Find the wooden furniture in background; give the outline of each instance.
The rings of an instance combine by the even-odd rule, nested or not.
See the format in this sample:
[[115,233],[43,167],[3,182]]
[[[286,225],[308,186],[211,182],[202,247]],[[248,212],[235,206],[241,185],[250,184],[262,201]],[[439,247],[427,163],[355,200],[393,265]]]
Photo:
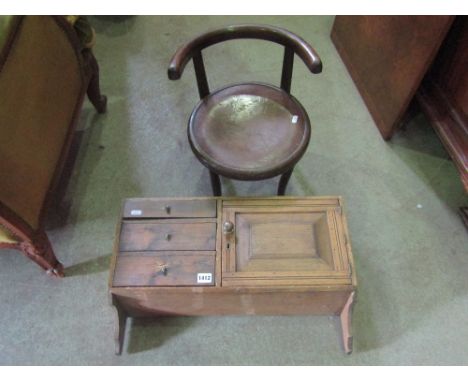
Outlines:
[[388,140],[399,126],[426,72],[429,68],[439,48],[453,21],[454,16],[336,16],[331,33],[332,40],[359,91],[384,139]]
[[0,53],[0,240],[0,247],[15,248],[20,250],[33,261],[53,275],[63,276],[63,266],[57,259],[44,229],[44,220],[67,159],[78,117],[86,93],[99,113],[106,112],[106,98],[100,94],[98,64],[90,49],[84,48],[74,29],[62,16],[18,16],[12,18],[10,29],[4,46]]
[[468,192],[468,31],[468,16],[336,16],[331,36],[340,55],[356,85],[384,139],[390,139],[396,130],[411,117],[412,113],[408,107],[413,100],[419,105],[438,135],[458,169],[464,188]]
[[425,78],[417,93],[416,98],[424,113],[439,136],[447,151],[453,160],[460,174],[464,188],[468,193],[468,16],[458,16],[455,20],[431,68]]
[[345,214],[339,197],[211,198],[170,199],[152,198],[130,199],[125,201],[116,234],[115,251],[111,264],[109,286],[111,301],[116,310],[117,322],[115,336],[117,354],[121,354],[127,317],[154,317],[168,315],[278,315],[317,314],[340,315],[345,353],[352,352],[351,311],[355,299],[356,280]]
[[[305,109],[290,93],[294,55],[298,55],[312,73],[319,73],[322,69],[321,60],[312,47],[305,41],[296,35],[286,30],[272,26],[251,24],[253,25],[235,25],[205,33],[188,42],[175,53],[169,65],[168,76],[172,81],[180,78],[188,61],[193,59],[200,99],[189,118],[188,129],[189,142],[194,153],[201,163],[209,169],[214,196],[221,196],[221,185],[219,175],[240,180],[261,180],[281,175],[278,191],[278,195],[284,195],[286,187],[295,165],[303,155],[308,145],[310,137],[310,123]],[[202,56],[202,50],[217,43],[236,39],[257,39],[270,41],[284,46],[284,52],[281,87],[258,83],[247,83],[232,85],[210,93]]]

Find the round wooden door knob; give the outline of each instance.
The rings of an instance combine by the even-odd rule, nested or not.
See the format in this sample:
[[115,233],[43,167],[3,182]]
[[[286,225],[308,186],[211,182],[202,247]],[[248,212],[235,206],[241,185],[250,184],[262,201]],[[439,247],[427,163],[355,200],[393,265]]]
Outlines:
[[224,234],[228,234],[233,232],[234,230],[234,225],[233,223],[229,221],[225,221],[223,224],[223,230]]

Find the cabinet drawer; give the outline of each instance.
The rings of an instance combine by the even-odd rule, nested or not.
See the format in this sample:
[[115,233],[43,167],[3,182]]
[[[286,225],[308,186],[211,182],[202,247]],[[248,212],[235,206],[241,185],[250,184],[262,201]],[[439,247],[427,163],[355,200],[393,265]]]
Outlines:
[[116,263],[113,281],[113,286],[117,287],[132,286],[207,286],[214,285],[215,252],[155,252],[133,253],[125,253],[118,256]]
[[185,250],[190,251],[210,251],[215,250],[216,228],[216,223],[212,222],[192,222],[185,220],[171,220],[123,222],[120,239],[120,252],[139,251],[181,251]]
[[124,206],[123,215],[124,218],[169,218],[216,217],[216,200],[210,199],[193,199],[189,200],[167,199],[143,198],[136,198],[134,199],[127,199]]

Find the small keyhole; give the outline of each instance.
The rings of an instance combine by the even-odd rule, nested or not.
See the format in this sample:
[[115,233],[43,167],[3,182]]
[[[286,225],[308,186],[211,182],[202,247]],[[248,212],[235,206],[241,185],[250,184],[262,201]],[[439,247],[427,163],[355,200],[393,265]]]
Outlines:
[[230,249],[230,243],[227,243],[227,249]]

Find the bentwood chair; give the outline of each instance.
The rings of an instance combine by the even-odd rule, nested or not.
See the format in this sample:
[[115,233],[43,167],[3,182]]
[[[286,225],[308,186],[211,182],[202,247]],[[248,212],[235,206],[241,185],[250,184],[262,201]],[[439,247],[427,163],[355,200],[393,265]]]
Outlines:
[[[214,196],[221,196],[220,176],[240,180],[261,180],[281,175],[277,195],[284,195],[286,187],[295,165],[306,151],[310,138],[310,122],[304,107],[290,93],[294,54],[298,55],[312,73],[321,73],[322,65],[320,58],[311,46],[297,35],[281,28],[265,25],[246,24],[229,26],[200,35],[179,48],[171,60],[168,70],[169,79],[176,80],[180,78],[188,61],[193,59],[200,100],[193,110],[188,123],[188,137],[192,150],[201,163],[209,169]],[[257,39],[270,41],[284,46],[284,55],[280,88],[269,84],[253,82],[230,85],[210,93],[201,51],[212,45],[225,41],[235,39]]]

